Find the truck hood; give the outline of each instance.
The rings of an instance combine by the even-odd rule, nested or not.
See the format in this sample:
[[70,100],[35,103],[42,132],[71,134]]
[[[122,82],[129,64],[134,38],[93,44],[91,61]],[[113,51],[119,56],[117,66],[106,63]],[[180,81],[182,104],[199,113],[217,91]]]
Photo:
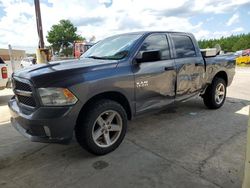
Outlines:
[[86,59],[82,59],[78,60],[78,59],[59,61],[51,62],[48,64],[39,64],[29,67],[20,70],[14,73],[14,77],[17,77],[27,79],[31,81],[35,86],[42,85],[47,85],[48,82],[52,84],[58,81],[68,79],[66,78],[72,79],[72,77],[76,77],[79,75],[83,76],[84,73],[98,71],[105,69],[113,69],[117,67],[118,61],[116,60],[101,60],[85,58]]

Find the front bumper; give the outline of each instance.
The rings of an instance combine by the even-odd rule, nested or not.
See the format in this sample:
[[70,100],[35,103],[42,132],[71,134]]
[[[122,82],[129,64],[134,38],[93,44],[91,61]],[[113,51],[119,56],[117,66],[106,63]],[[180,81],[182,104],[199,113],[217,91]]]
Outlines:
[[59,143],[67,142],[71,140],[78,115],[78,111],[75,106],[65,107],[40,107],[29,113],[21,108],[20,108],[15,99],[11,99],[8,103],[11,115],[11,122],[14,127],[18,131],[23,135],[28,138],[32,141],[37,142],[55,142]]

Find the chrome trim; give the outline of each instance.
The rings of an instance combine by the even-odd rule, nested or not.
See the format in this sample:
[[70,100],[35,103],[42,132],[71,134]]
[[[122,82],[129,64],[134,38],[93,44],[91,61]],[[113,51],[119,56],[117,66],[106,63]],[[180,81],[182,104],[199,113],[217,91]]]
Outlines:
[[14,93],[18,95],[30,97],[32,97],[32,92],[20,90],[14,89]]
[[27,84],[31,86],[32,86],[29,80],[27,80],[27,79],[14,76],[13,75],[13,79]]

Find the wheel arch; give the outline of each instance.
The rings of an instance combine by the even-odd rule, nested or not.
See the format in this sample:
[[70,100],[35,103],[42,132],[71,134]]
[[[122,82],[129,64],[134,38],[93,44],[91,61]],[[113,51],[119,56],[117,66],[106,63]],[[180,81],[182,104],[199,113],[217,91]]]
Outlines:
[[224,71],[221,71],[217,72],[213,78],[214,81],[214,78],[221,78],[225,80],[227,86],[228,84],[228,76],[226,72]]
[[106,99],[112,100],[117,102],[123,107],[126,112],[128,119],[131,120],[132,118],[132,111],[128,100],[122,93],[115,91],[110,91],[106,92],[103,92],[95,95],[89,99],[88,100],[82,107],[78,115],[77,122],[79,122],[80,118],[80,114],[85,114],[85,113],[91,105],[95,102],[99,100]]

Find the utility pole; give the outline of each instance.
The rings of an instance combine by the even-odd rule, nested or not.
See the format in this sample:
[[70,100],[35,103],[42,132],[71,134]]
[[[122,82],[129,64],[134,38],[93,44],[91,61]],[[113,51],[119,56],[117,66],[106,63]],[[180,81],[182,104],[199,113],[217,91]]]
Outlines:
[[40,1],[38,0],[34,0],[35,9],[36,17],[37,29],[39,40],[38,48],[36,52],[37,62],[38,63],[48,63],[49,57],[49,50],[44,48],[43,32],[42,23],[40,7]]
[[40,5],[40,1],[38,0],[34,0],[35,8],[36,17],[37,29],[38,34],[39,38],[39,43],[38,48],[44,48],[43,32],[42,23],[41,16]]

